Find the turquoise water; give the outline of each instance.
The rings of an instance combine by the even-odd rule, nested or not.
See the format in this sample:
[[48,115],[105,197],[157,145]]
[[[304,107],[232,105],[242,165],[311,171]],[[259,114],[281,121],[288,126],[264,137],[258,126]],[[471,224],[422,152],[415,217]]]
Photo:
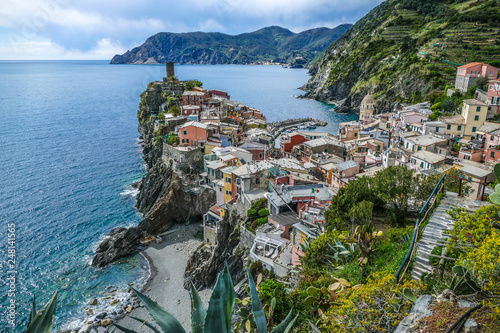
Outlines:
[[[93,252],[102,237],[115,227],[136,225],[141,218],[134,209],[134,197],[130,185],[144,174],[140,148],[137,144],[138,135],[136,113],[140,94],[151,80],[161,80],[164,75],[164,66],[109,65],[106,61],[69,61],[13,62],[0,62],[0,171],[0,216],[2,223],[0,230],[0,280],[2,287],[0,298],[0,328],[6,327],[7,295],[7,223],[16,223],[17,295],[17,332],[23,331],[32,297],[36,295],[39,305],[46,302],[54,290],[59,290],[59,298],[56,325],[84,317],[84,307],[91,299],[101,296],[109,285],[125,288],[132,281],[141,283],[147,276],[147,264],[137,255],[104,269],[95,269],[90,264]],[[200,66],[176,66],[176,75],[181,79],[200,79],[205,87],[227,90],[232,98],[262,110],[270,121],[309,116],[330,122],[326,130],[336,133],[339,122],[355,119],[355,115],[340,115],[333,113],[330,105],[315,101],[297,99],[292,96],[302,94],[297,88],[308,80],[307,71],[269,66]]]

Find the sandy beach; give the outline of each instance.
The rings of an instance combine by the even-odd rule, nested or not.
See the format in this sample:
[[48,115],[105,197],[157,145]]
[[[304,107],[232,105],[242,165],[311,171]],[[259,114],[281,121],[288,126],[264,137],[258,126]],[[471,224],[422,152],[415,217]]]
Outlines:
[[[153,244],[147,248],[142,252],[150,262],[151,268],[151,277],[145,286],[143,292],[172,314],[183,326],[190,333],[190,320],[191,316],[190,301],[190,294],[183,286],[183,276],[188,259],[190,256],[202,242],[193,236],[201,229],[201,225],[196,225],[180,225],[173,228],[174,232],[162,238],[163,242],[160,244]],[[153,332],[148,328],[143,326],[138,322],[132,319],[126,317],[118,321],[118,324],[138,332]],[[129,314],[135,317],[146,319],[153,321],[145,308],[141,307],[135,309]],[[200,296],[207,305],[211,294],[211,290],[207,290],[200,291]]]

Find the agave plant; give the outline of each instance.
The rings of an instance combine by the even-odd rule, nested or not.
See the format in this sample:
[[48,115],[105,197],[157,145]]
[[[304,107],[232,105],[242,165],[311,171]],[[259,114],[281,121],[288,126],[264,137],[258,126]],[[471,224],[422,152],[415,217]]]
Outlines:
[[[191,307],[192,311],[191,318],[191,323],[192,333],[229,333],[233,331],[231,324],[231,317],[235,303],[236,298],[233,283],[226,263],[223,271],[219,275],[210,299],[208,309],[205,309],[197,290],[192,284],[191,289],[192,297]],[[184,329],[177,319],[162,307],[145,295],[132,288],[136,295],[141,301],[156,323],[164,333],[185,333]],[[267,321],[263,307],[258,295],[255,283],[250,273],[247,269],[251,297],[252,315],[257,333],[268,333]],[[292,319],[292,309],[284,321],[275,327],[271,333],[286,333],[290,331],[297,317]],[[148,321],[130,316],[133,319],[142,323],[156,333],[161,333],[161,331]],[[116,324],[115,327],[126,333],[139,333]],[[254,332],[253,328],[249,327],[249,332]]]
[[50,333],[52,329],[54,319],[56,310],[57,296],[57,290],[52,297],[41,310],[37,312],[36,307],[36,298],[34,297],[30,314],[27,328],[26,333]]
[[[495,192],[489,195],[489,199],[495,204],[500,205],[500,184],[497,184],[494,189],[496,191]],[[497,163],[494,167],[494,173],[496,177],[497,180],[500,181],[500,163]]]

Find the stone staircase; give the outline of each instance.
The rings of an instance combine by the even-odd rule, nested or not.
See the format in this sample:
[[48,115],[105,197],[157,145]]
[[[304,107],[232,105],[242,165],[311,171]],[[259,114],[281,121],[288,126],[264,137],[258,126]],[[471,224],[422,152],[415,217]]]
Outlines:
[[446,239],[449,237],[444,233],[453,228],[454,222],[450,217],[447,211],[457,207],[464,208],[472,213],[482,206],[489,203],[485,201],[482,202],[465,197],[458,197],[457,193],[447,192],[437,208],[431,216],[429,221],[423,231],[421,239],[417,243],[416,254],[412,272],[412,279],[419,280],[424,273],[432,273],[432,268],[429,262],[431,251],[437,246],[446,244]]

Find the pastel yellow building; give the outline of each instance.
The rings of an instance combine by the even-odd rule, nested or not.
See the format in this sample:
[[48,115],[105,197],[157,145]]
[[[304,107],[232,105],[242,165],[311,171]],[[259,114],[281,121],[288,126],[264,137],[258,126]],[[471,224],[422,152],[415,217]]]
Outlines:
[[224,184],[223,188],[224,194],[224,203],[226,203],[232,200],[233,198],[233,182],[232,171],[236,169],[236,167],[230,166],[222,169],[221,170],[223,174],[223,178]]
[[486,120],[487,115],[488,111],[488,105],[484,103],[474,99],[468,99],[463,101],[463,105],[461,114],[465,121],[464,137],[469,138],[473,136],[476,137],[477,135],[477,131],[482,125]]

